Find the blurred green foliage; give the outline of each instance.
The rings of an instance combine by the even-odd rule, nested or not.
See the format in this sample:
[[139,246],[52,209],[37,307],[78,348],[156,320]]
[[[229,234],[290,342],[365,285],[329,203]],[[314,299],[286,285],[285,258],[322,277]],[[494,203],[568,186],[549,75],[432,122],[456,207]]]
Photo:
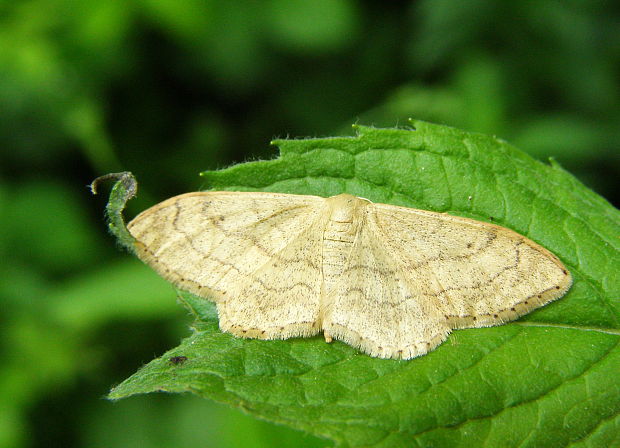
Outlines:
[[274,137],[349,134],[351,121],[393,127],[412,117],[502,136],[541,160],[551,156],[614,204],[618,204],[617,180],[620,173],[620,8],[617,2],[597,0],[519,2],[469,1],[367,2],[348,0],[293,1],[151,0],[25,0],[0,3],[0,346],[3,363],[0,374],[0,447],[44,446],[187,446],[191,443],[210,447],[295,445],[322,446],[324,442],[246,416],[211,403],[187,397],[143,397],[112,404],[102,399],[109,387],[186,335],[189,318],[174,302],[172,289],[138,262],[115,250],[113,239],[106,236],[103,218],[104,198],[92,199],[85,186],[99,174],[125,169],[134,171],[142,186],[131,213],[166,197],[202,187],[198,172],[258,157],[271,158],[275,151],[266,144]]

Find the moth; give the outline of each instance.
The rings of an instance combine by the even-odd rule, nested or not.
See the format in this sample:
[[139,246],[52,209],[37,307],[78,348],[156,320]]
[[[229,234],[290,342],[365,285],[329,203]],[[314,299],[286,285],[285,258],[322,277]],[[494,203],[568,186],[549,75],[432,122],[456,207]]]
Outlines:
[[128,224],[127,229],[135,240],[135,250],[139,258],[180,289],[215,302],[218,311],[220,328],[241,338],[280,339],[312,336],[322,332],[326,341],[341,340],[374,357],[407,359],[425,354],[442,343],[453,329],[492,326],[508,322],[564,295],[572,284],[571,274],[554,254],[527,238],[511,230],[497,225],[447,214],[377,203],[347,194],[328,197],[258,192],[211,192],[189,193],[171,198],[144,211]]

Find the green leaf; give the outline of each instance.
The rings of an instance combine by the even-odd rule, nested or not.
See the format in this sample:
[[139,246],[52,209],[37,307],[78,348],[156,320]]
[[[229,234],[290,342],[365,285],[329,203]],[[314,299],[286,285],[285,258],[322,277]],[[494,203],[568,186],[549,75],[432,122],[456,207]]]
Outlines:
[[327,196],[345,192],[380,202],[438,211],[493,222],[518,231],[557,254],[574,275],[574,285],[567,296],[512,323],[497,327],[454,331],[448,340],[430,354],[408,361],[373,359],[338,341],[328,345],[319,337],[281,341],[242,340],[219,331],[213,304],[182,293],[178,298],[196,317],[192,335],[175,348],[149,364],[110,392],[111,400],[152,391],[189,392],[235,406],[255,416],[335,440],[339,446],[530,446],[534,447],[609,446],[620,441],[620,390],[618,386],[620,297],[620,213],[553,162],[548,167],[498,139],[422,122],[412,122],[414,129],[376,129],[358,126],[356,137],[276,141],[282,155],[276,160],[245,163],[220,171],[203,173],[211,188],[219,190],[270,191]]
[[134,253],[134,244],[135,240],[126,227],[122,213],[127,202],[137,194],[137,182],[134,176],[129,172],[121,172],[117,173],[112,173],[98,177],[90,185],[91,193],[98,194],[98,186],[103,182],[110,180],[116,181],[112,188],[106,208],[106,216],[108,220],[108,227],[111,233],[116,237],[119,244],[130,252]]

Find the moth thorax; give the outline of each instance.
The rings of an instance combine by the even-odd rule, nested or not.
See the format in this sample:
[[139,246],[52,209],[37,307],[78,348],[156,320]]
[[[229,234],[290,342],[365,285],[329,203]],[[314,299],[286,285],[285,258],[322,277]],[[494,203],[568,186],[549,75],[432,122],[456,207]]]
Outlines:
[[347,194],[341,194],[328,199],[330,207],[330,221],[341,223],[352,223],[360,214],[361,209],[367,205],[369,201]]

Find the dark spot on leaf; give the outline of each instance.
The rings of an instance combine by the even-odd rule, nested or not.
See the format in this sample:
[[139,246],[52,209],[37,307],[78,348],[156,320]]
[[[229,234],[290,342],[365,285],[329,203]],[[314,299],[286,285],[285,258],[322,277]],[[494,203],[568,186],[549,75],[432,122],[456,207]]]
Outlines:
[[498,314],[494,314],[493,316],[494,318],[498,318]]
[[175,356],[170,358],[169,357],[169,362],[174,365],[178,365],[182,364],[188,360],[189,359],[185,356]]

